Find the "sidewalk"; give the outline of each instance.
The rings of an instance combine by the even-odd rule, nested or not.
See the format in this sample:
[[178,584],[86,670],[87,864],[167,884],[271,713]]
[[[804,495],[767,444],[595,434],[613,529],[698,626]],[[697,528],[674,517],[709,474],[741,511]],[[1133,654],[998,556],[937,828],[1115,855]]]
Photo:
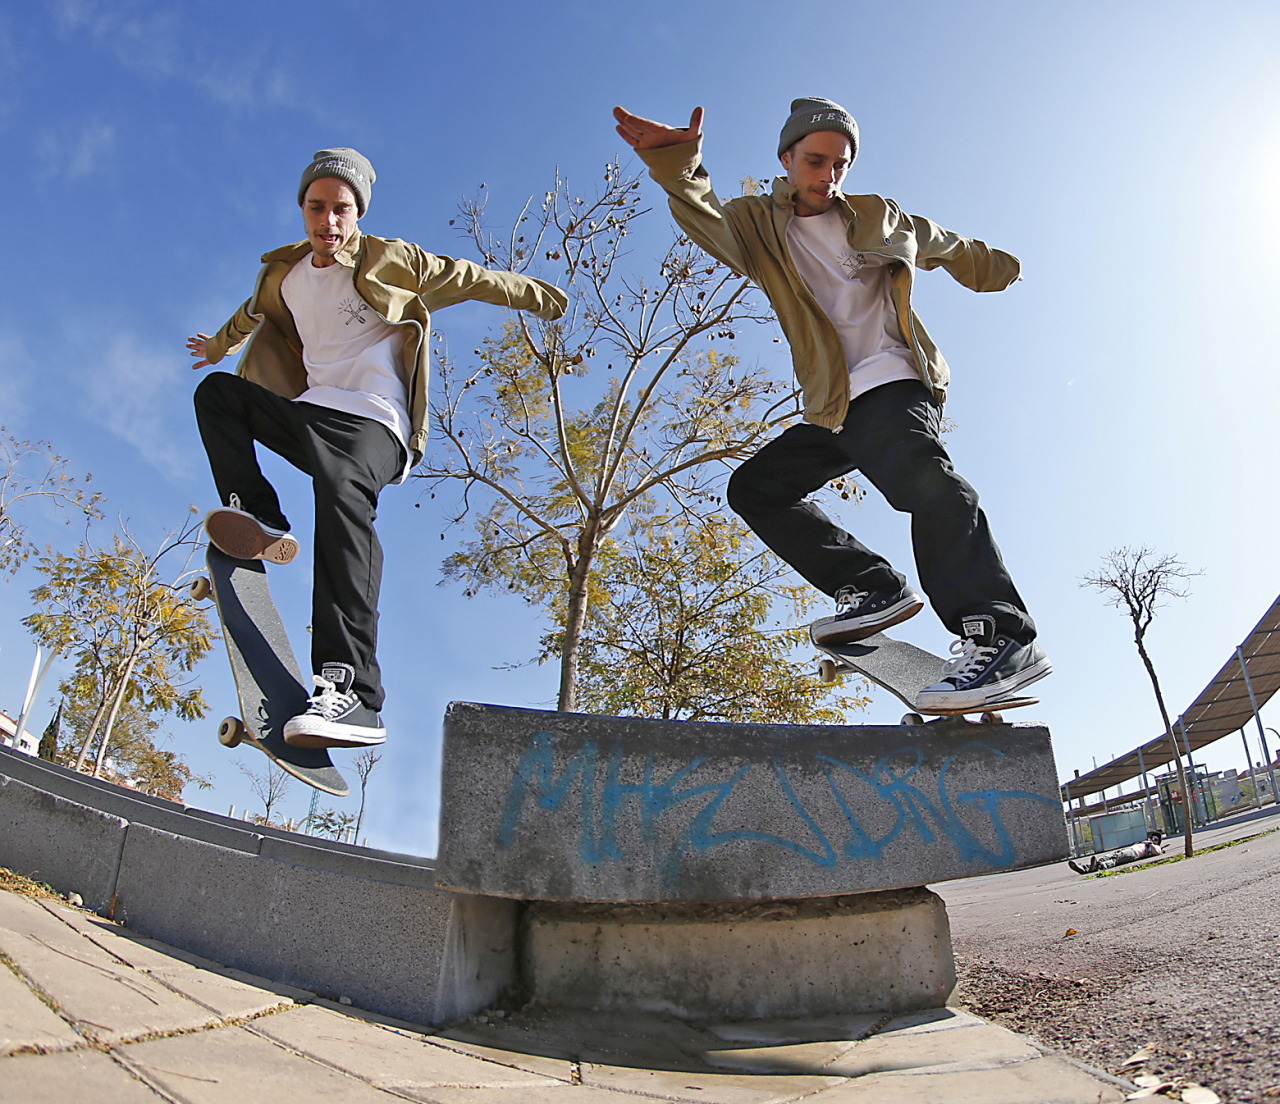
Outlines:
[[239,1104],[297,1099],[366,1102],[636,1104],[640,1100],[743,1104],[781,1104],[803,1098],[816,1104],[893,1101],[897,1104],[1094,1104],[1124,1099],[1120,1083],[1039,1049],[1024,1038],[964,1012],[948,1009],[878,1020],[872,1017],[695,1026],[661,1016],[579,1014],[540,1010],[489,1014],[438,1032],[382,1018],[201,960],[57,901],[0,891],[0,1102],[56,1104],[79,1099],[114,1104]]

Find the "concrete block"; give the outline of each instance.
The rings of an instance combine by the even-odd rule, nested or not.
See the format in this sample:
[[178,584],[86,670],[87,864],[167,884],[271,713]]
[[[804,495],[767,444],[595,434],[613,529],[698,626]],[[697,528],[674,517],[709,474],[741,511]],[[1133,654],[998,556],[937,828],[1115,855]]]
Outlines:
[[955,987],[955,974],[945,905],[931,890],[910,890],[791,902],[615,906],[536,902],[525,910],[521,935],[523,981],[536,997],[564,1007],[665,1013],[686,1019],[804,1017],[911,1011],[941,1006]]
[[361,854],[325,846],[326,841],[316,840],[312,837],[295,835],[291,838],[269,837],[264,839],[260,853],[263,858],[341,874],[347,874],[388,883],[429,889],[436,887],[433,865],[421,863],[411,864],[380,859],[369,853]]
[[439,884],[459,891],[524,899],[631,902],[793,899],[896,889],[1053,861],[1068,853],[1049,732],[1044,727],[945,720],[918,726],[778,726],[655,721],[452,703],[445,717]]
[[0,775],[0,865],[45,883],[61,893],[78,892],[88,908],[103,912],[110,909],[127,825],[122,818],[45,791],[8,776]]
[[[345,996],[361,1007],[419,1023],[434,1023],[484,1007],[515,977],[515,906],[506,901],[466,901],[433,887],[408,885],[361,876],[360,864],[352,863],[347,870],[315,868],[228,849],[133,823],[126,834],[117,889],[117,916],[135,930],[238,969],[334,998]],[[296,861],[312,849],[297,845],[289,852]]]

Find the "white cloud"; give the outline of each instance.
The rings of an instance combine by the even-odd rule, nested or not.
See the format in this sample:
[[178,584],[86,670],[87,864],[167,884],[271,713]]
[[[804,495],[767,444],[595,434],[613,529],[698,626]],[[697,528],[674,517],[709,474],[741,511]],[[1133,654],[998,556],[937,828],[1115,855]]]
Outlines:
[[162,351],[144,345],[137,337],[128,333],[115,335],[106,345],[106,352],[96,370],[90,374],[84,394],[87,415],[118,438],[136,448],[144,460],[169,479],[190,477],[198,468],[196,461],[203,461],[203,450],[195,433],[190,407],[191,373],[185,370],[182,351]]
[[116,146],[116,132],[112,125],[96,121],[84,122],[77,130],[60,134],[48,133],[42,135],[37,145],[37,156],[43,177],[63,177],[73,179],[88,176],[101,167],[112,155]]

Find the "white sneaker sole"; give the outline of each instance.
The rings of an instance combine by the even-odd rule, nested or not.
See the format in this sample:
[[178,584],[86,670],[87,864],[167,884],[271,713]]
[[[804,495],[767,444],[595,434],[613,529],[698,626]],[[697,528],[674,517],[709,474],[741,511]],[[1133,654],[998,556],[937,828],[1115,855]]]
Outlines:
[[360,748],[380,745],[386,742],[385,728],[374,728],[326,722],[320,719],[306,718],[294,718],[286,723],[283,734],[286,743],[294,747],[319,749],[330,748]]
[[216,508],[206,515],[204,526],[211,543],[226,555],[239,559],[260,559],[282,565],[291,562],[299,552],[299,542],[290,534],[279,535],[268,532],[253,516],[228,508]]
[[1009,679],[964,691],[957,690],[946,683],[939,683],[923,689],[916,697],[915,707],[923,713],[932,709],[955,710],[959,709],[976,710],[1000,703],[1014,696],[1024,687],[1052,673],[1052,665],[1047,657]]
[[[872,620],[864,619],[841,620],[837,617],[822,618],[809,625],[810,641],[820,647],[851,643],[877,634],[916,615],[924,608],[923,600],[918,595],[905,599],[877,614]],[[839,626],[828,635],[821,634],[824,626]]]

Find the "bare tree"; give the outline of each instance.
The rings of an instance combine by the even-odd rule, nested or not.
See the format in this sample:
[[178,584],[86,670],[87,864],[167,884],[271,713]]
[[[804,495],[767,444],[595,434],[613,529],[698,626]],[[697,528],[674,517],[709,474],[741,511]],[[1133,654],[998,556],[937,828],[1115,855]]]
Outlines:
[[381,754],[370,748],[355,757],[354,764],[360,780],[360,803],[359,810],[354,822],[354,830],[352,834],[352,842],[357,842],[365,808],[367,786],[370,775],[382,757]]
[[419,474],[433,490],[452,484],[462,493],[457,523],[469,518],[475,537],[445,561],[446,576],[463,582],[469,594],[479,589],[511,590],[546,609],[558,627],[559,709],[575,709],[580,648],[594,592],[607,584],[593,568],[601,545],[636,515],[709,512],[719,500],[705,471],[751,454],[798,409],[793,383],[779,383],[710,345],[714,340],[732,342],[740,325],[772,317],[749,293],[749,283],[678,236],[647,269],[623,247],[644,216],[637,174],[624,172],[615,160],[605,167],[603,185],[589,198],[578,197],[558,175],[538,207],[531,198],[506,234],[489,231],[481,199],[464,202],[461,222],[489,266],[536,273],[567,288],[571,308],[561,321],[542,324],[520,313],[474,351],[476,360],[464,370],[438,345],[441,384],[433,389],[432,428],[437,447]]
[[1100,591],[1109,603],[1126,612],[1133,623],[1135,644],[1151,682],[1165,728],[1176,769],[1183,803],[1184,853],[1189,859],[1193,855],[1192,832],[1192,798],[1178,745],[1163,697],[1156,671],[1145,644],[1145,637],[1157,610],[1170,598],[1185,598],[1190,593],[1185,581],[1202,573],[1190,569],[1175,556],[1158,554],[1146,546],[1134,548],[1126,546],[1108,552],[1099,570],[1082,578],[1080,585]]
[[256,796],[263,802],[264,812],[259,822],[269,826],[273,824],[271,811],[284,799],[291,787],[292,777],[268,758],[263,768],[257,772],[241,763],[237,766],[249,781],[250,787]]
[[99,504],[101,496],[78,486],[75,478],[67,473],[67,461],[54,452],[49,442],[20,440],[10,435],[0,425],[0,575],[15,573],[32,552],[34,543],[29,535],[22,509],[41,503],[68,514],[80,514],[86,519],[101,517]]

